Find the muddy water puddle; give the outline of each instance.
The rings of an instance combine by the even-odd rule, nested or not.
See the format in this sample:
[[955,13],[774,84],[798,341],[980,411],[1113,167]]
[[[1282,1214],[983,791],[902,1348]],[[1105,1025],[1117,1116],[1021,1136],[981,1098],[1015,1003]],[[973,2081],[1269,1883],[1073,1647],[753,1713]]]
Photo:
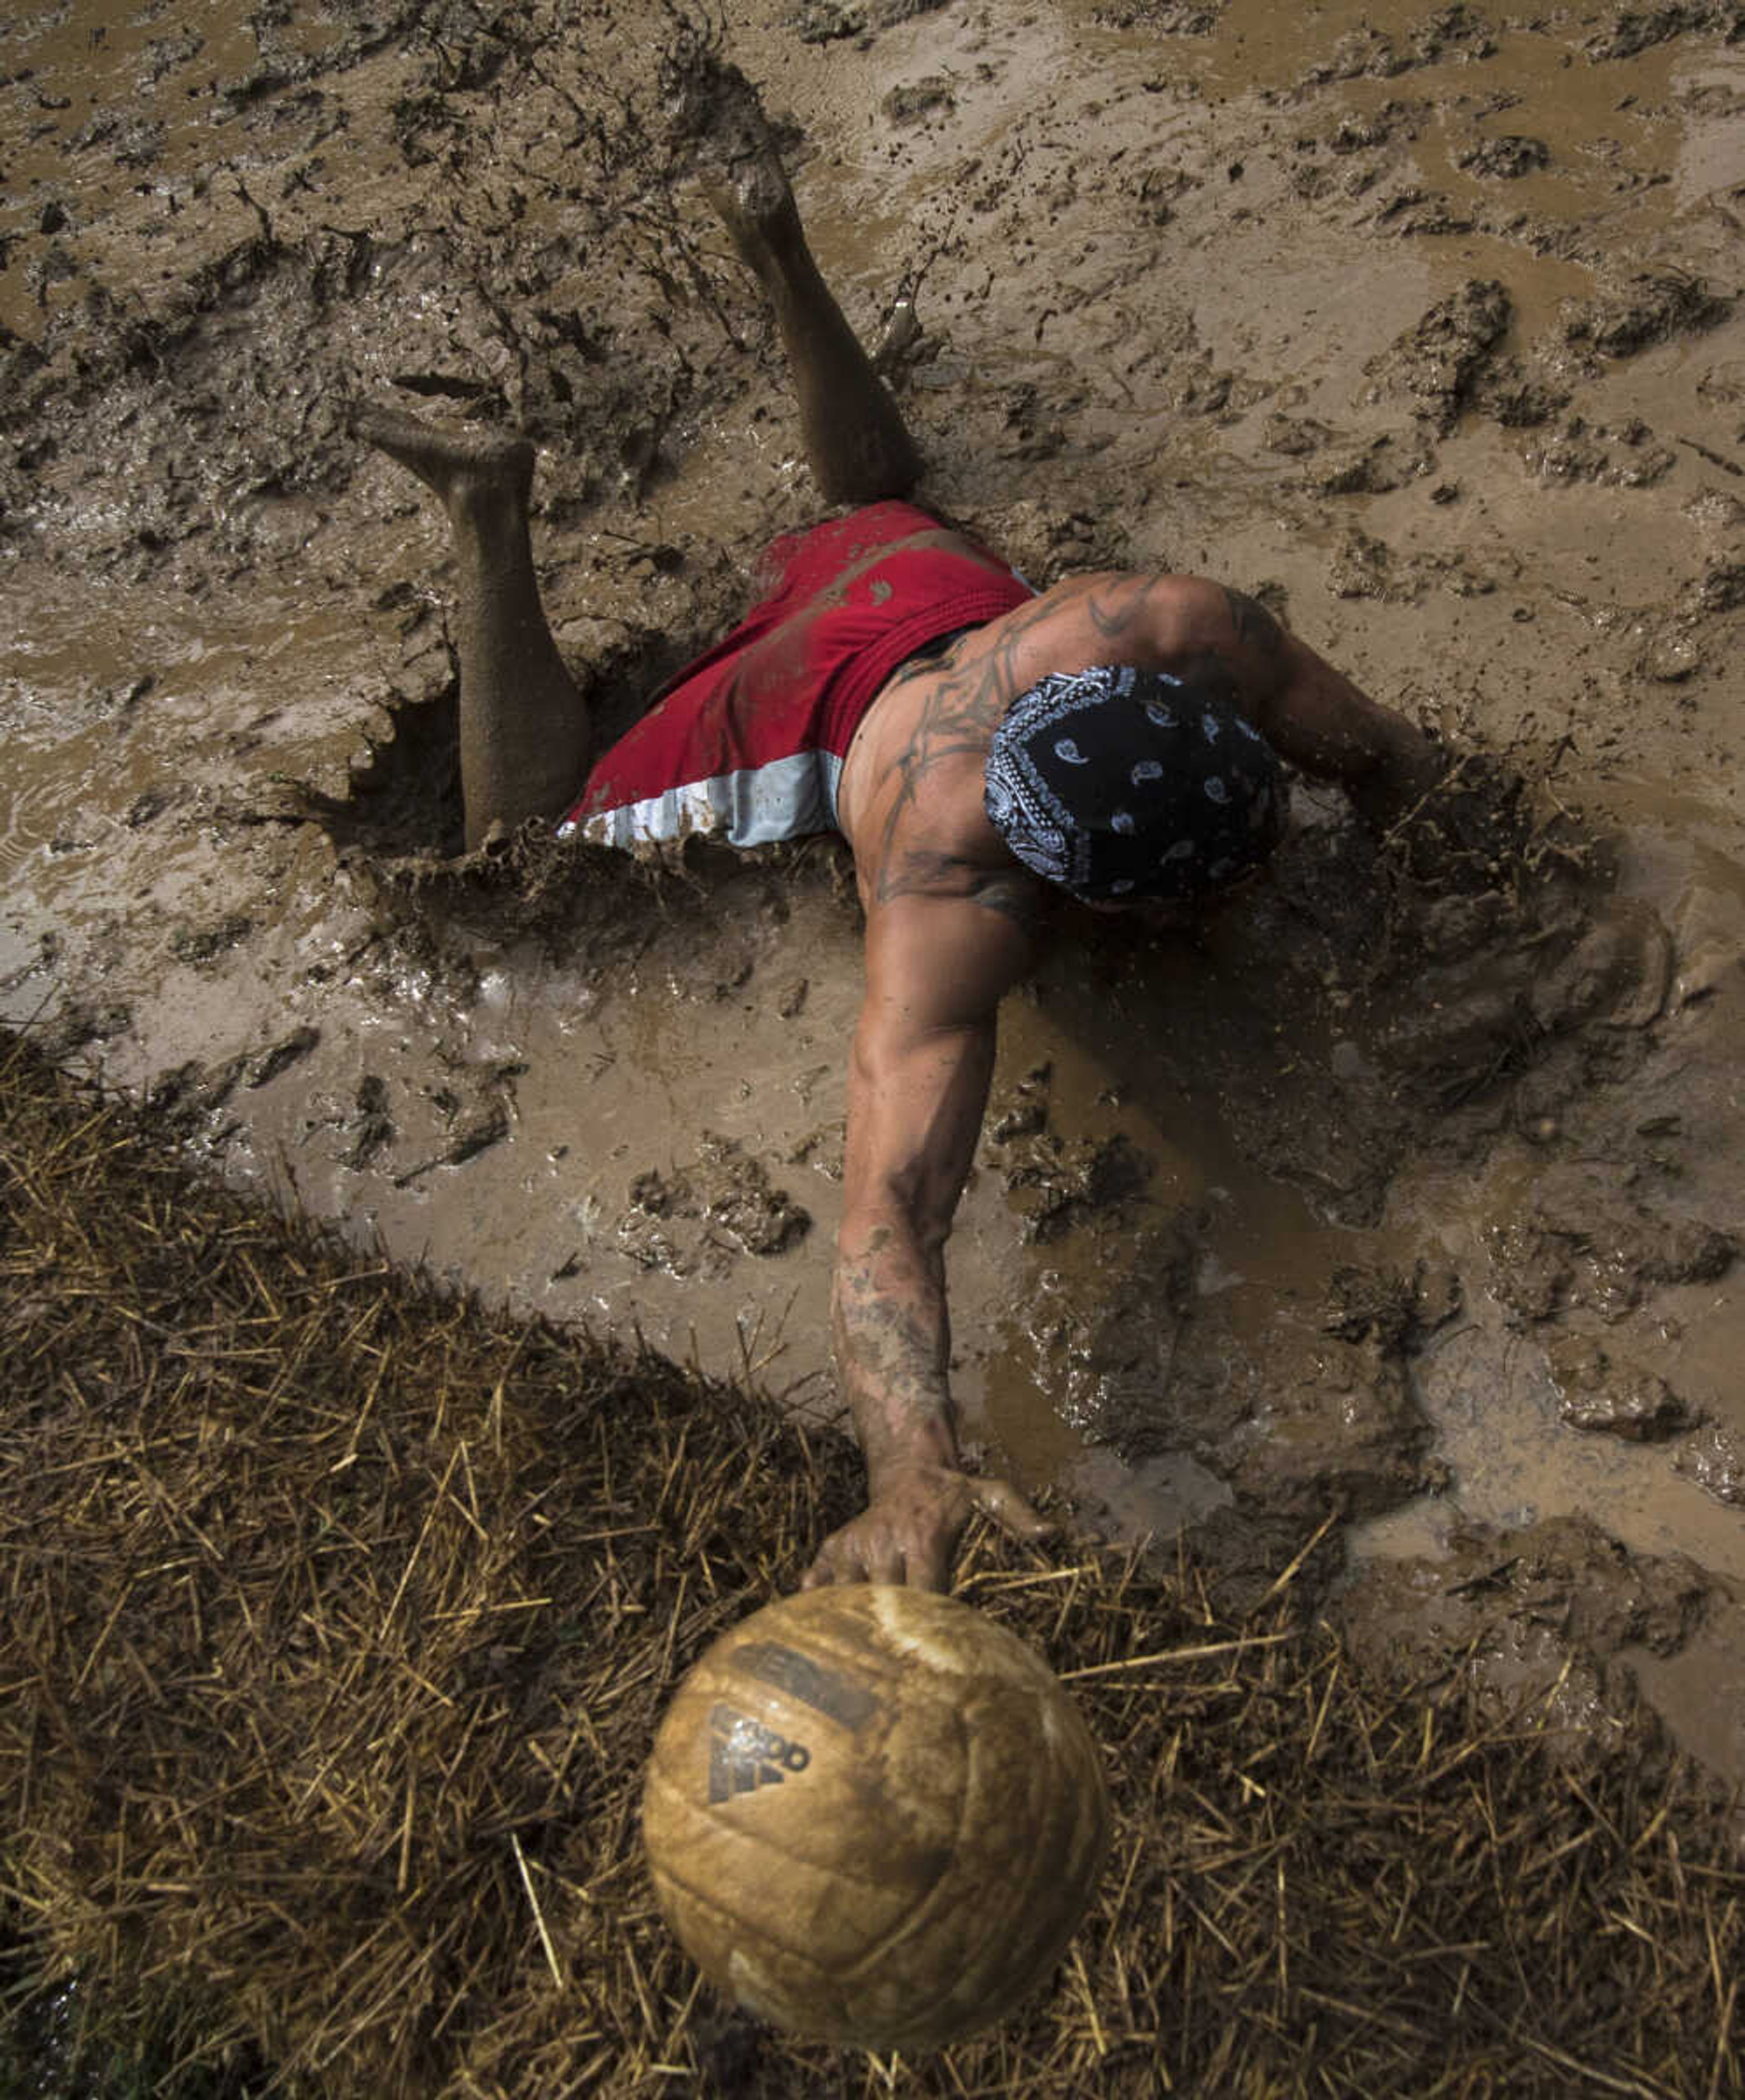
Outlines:
[[[1709,842],[1731,828],[1717,809],[1639,779],[1608,783],[1596,796],[1622,832],[1617,889],[1674,930],[1674,968],[1654,1052],[1628,1084],[1577,1097],[1544,1119],[1526,1119],[1480,1175],[1407,1171],[1394,1185],[1389,1210],[1401,1237],[1434,1249],[1469,1281],[1458,1320],[1429,1341],[1414,1365],[1414,1394],[1436,1430],[1432,1456],[1447,1472],[1436,1493],[1358,1526],[1352,1539],[1360,1564],[1435,1564],[1473,1536],[1493,1538],[1500,1557],[1523,1529],[1573,1512],[1641,1555],[1695,1565],[1721,1579],[1690,1657],[1632,1651],[1628,1663],[1685,1746],[1735,1780],[1745,1774],[1745,1688],[1737,1664],[1745,1628],[1745,1508],[1738,1461],[1745,1436],[1737,1369],[1745,1343],[1745,1297],[1731,1262],[1682,1281],[1677,1258],[1641,1289],[1644,1236],[1672,1233],[1690,1254],[1692,1233],[1717,1228],[1737,1242],[1745,1224],[1738,1168],[1745,1110],[1732,1051],[1745,1019],[1745,866]],[[1572,1264],[1548,1290],[1532,1274],[1548,1204]]]
[[[1301,797],[1300,834],[1328,841],[1194,942],[1143,944],[1080,929],[1005,1017],[993,1107],[952,1250],[958,1397],[988,1455],[1124,1536],[1203,1523],[1307,1535],[1329,1499],[1359,1516],[1364,1557],[1447,1557],[1460,1530],[1580,1512],[1646,1557],[1686,1551],[1721,1580],[1745,1578],[1725,1436],[1743,1437],[1734,1281],[1661,1276],[1627,1309],[1584,1302],[1579,1170],[1672,1224],[1742,1232],[1736,1042],[1745,875],[1737,796],[1741,322],[1665,287],[1716,273],[1737,202],[1740,55],[1709,33],[1628,48],[1622,15],[1529,29],[1460,11],[1230,4],[1202,34],[1163,34],[1138,11],[1075,4],[1016,20],[959,7],[815,44],[754,9],[736,46],[806,133],[798,188],[822,262],[868,333],[908,281],[925,331],[898,382],[936,467],[929,490],[1045,583],[1077,567],[1155,559],[1258,589],[1381,698],[1546,766],[1554,794],[1626,836],[1613,887],[1671,948],[1665,995],[1571,976],[1570,933],[1534,954],[1517,924],[1367,995],[1341,938],[1369,922],[1336,797]],[[0,321],[66,363],[67,407],[8,435],[0,968],[7,1013],[60,1028],[67,1053],[153,1100],[197,1149],[396,1254],[532,1310],[626,1330],[828,1417],[828,1260],[840,1206],[842,1068],[859,985],[855,914],[822,867],[579,895],[576,921],[528,926],[488,888],[418,888],[361,820],[372,746],[429,743],[448,682],[442,530],[401,480],[336,437],[338,395],[396,386],[433,413],[530,415],[544,441],[535,537],[555,621],[572,657],[628,664],[718,627],[757,545],[811,507],[778,363],[701,214],[680,208],[723,324],[643,218],[625,242],[575,239],[559,183],[596,179],[539,82],[493,101],[497,52],[365,42],[317,9],[280,30],[188,2],[150,11],[48,10],[7,32]],[[1641,1661],[1685,1740],[1745,1773],[1745,1738],[1715,1669]],[[120,365],[97,285],[133,315],[174,310],[190,332]],[[1527,1304],[1492,1251],[1511,1220],[1571,1279]],[[1624,1365],[1580,1427],[1565,1414],[1571,1343]],[[1685,1408],[1676,1433],[1632,1440],[1657,1405],[1655,1379]],[[298,814],[298,781],[360,819]],[[639,394],[617,327],[660,367]],[[630,51],[579,55],[614,81]]]
[[[1228,1485],[1173,1433],[1169,1393],[1177,1341],[1197,1307],[1217,1300],[1238,1331],[1264,1338],[1297,1304],[1316,1304],[1335,1263],[1357,1237],[1326,1229],[1301,1194],[1255,1170],[1229,1119],[1241,1110],[1208,1088],[1183,1083],[1171,1069],[1169,1037],[1184,1024],[1248,1035],[1250,1051],[1274,1068],[1282,1063],[1270,1021],[1206,1004],[1204,960],[1142,951],[1128,960],[1118,997],[1065,960],[1036,1000],[1007,1013],[984,1166],[968,1203],[956,1258],[974,1295],[991,1308],[993,1343],[959,1373],[970,1417],[1032,1487],[1061,1484],[1119,1532],[1164,1537],[1230,1499]],[[1116,1304],[1114,1332],[1085,1322],[1085,1309]]]
[[[1616,1096],[1579,1096],[1495,1137],[1488,1169],[1405,1163],[1392,1176],[1385,1211],[1369,1228],[1337,1221],[1338,1179],[1301,1179],[1315,1152],[1297,1152],[1294,1187],[1256,1170],[1254,1108],[1283,1091],[1295,1123],[1340,1115],[1328,1079],[1358,1070],[1391,1021],[1281,1025],[1261,1002],[1233,1004],[1243,929],[1226,953],[1138,960],[1117,995],[1064,977],[1019,1021],[1014,1056],[1048,1059],[1049,1102],[1084,1145],[1119,1132],[1148,1165],[1120,1233],[1101,1228],[1027,1251],[1006,1348],[987,1364],[985,1404],[996,1434],[1029,1476],[1067,1476],[1112,1427],[1081,1399],[1036,1409],[1038,1337],[1060,1339],[1057,1307],[1111,1293],[1125,1265],[1147,1262],[1161,1294],[1174,1260],[1177,1305],[1160,1325],[1150,1432],[1128,1417],[1112,1424],[1116,1442],[1170,1441],[1169,1357],[1211,1300],[1228,1317],[1233,1343],[1265,1351],[1279,1332],[1336,1333],[1341,1272],[1442,1270],[1464,1286],[1412,1356],[1411,1392],[1435,1432],[1425,1455],[1437,1493],[1366,1528],[1363,1551],[1431,1550],[1464,1524],[1522,1524],[1551,1512],[1583,1511],[1646,1553],[1687,1552],[1719,1573],[1745,1579],[1745,1521],[1704,1485],[1690,1433],[1707,1421],[1736,1440],[1745,1427],[1731,1370],[1745,1334],[1745,1305],[1725,1264],[1715,1276],[1681,1283],[1676,1260],[1657,1284],[1544,1304],[1511,1298],[1498,1238],[1549,1188],[1581,1198],[1615,1176],[1654,1216],[1701,1220],[1727,1235],[1745,1228],[1736,1171],[1741,1101],[1736,1082],[1708,1066],[1731,1038],[1745,984],[1745,905],[1739,865],[1669,823],[1663,798],[1634,792],[1633,845],[1622,846],[1615,906],[1686,930],[1700,920],[1707,965],[1691,1003],[1668,1016],[1663,1046]],[[1571,1330],[1650,1371],[1677,1398],[1666,1422],[1570,1426],[1561,1412],[1557,1366]],[[1185,1038],[1195,1030],[1217,1037],[1221,1085],[1182,1080],[1205,1059]],[[1585,1210],[1557,1222],[1575,1246],[1601,1242],[1605,1223]],[[1143,1212],[1184,1224],[1186,1249],[1146,1238]],[[1185,1444],[1176,1454],[1185,1477],[1204,1476],[1199,1454]],[[1074,1025],[1049,1024],[1051,996]]]

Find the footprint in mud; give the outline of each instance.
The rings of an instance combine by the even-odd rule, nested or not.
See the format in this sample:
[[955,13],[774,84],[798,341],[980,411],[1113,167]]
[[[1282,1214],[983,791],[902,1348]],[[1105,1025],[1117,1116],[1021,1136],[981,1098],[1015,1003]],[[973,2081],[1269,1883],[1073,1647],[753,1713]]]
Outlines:
[[1023,1220],[1020,1233],[1024,1241],[1045,1244],[1057,1241],[1077,1228],[1142,1198],[1154,1171],[1154,1162],[1121,1132],[1107,1137],[1064,1140],[1045,1132],[1031,1141],[1014,1143],[1005,1161],[1005,1183]]
[[357,851],[386,862],[420,858],[432,863],[461,854],[463,837],[459,770],[459,718],[457,688],[451,683],[447,691],[428,701],[404,701],[392,695],[383,699],[392,727],[387,738],[372,741],[362,757],[351,763],[345,794],[334,796],[301,781],[286,783],[298,811],[323,826],[340,852]]
[[1192,1286],[1201,1255],[1191,1231],[1176,1224],[1154,1231],[1125,1279],[1087,1304],[1072,1304],[1057,1280],[1045,1278],[1027,1339],[1035,1348],[1036,1378],[1051,1392],[1056,1412],[1077,1428],[1087,1444],[1107,1449],[1129,1469],[1188,1454],[1205,1476],[1234,1493],[1246,1520],[1261,1529],[1314,1524],[1332,1507],[1355,1518],[1389,1511],[1424,1490],[1430,1426],[1414,1401],[1403,1369],[1411,1335],[1444,1317],[1434,1282],[1347,1278],[1363,1301],[1344,1300],[1335,1330],[1320,1308],[1307,1313],[1282,1306],[1259,1330],[1227,1299],[1198,1297]]
[[1572,1163],[1552,1167],[1532,1180],[1517,1210],[1487,1226],[1483,1236],[1492,1263],[1491,1290],[1497,1299],[1526,1323],[1544,1321],[1570,1308],[1586,1308],[1609,1322],[1624,1319],[1654,1292],[1670,1284],[1713,1281],[1730,1268],[1736,1249],[1730,1236],[1702,1222],[1661,1215],[1633,1196],[1626,1185],[1631,1171],[1627,1167]]

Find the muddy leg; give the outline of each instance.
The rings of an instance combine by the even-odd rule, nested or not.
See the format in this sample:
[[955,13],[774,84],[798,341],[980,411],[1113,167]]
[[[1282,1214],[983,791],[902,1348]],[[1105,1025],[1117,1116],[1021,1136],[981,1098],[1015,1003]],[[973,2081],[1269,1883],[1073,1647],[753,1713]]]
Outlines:
[[531,554],[528,508],[535,457],[532,444],[493,431],[457,433],[435,429],[393,408],[360,404],[351,411],[353,431],[415,474],[442,501],[453,533],[460,570],[457,614],[461,671],[460,714],[462,780],[467,847],[477,848],[495,827],[510,830],[528,818],[559,815],[579,794],[590,755],[592,734],[585,706],[561,661],[541,608]]
[[848,324],[810,252],[793,197],[753,88],[735,66],[712,59],[692,63],[673,95],[676,123],[682,135],[691,135],[706,193],[747,267],[754,272],[772,305],[797,394],[805,450],[821,492],[832,503],[868,502],[906,493],[920,477],[922,465],[895,402]]

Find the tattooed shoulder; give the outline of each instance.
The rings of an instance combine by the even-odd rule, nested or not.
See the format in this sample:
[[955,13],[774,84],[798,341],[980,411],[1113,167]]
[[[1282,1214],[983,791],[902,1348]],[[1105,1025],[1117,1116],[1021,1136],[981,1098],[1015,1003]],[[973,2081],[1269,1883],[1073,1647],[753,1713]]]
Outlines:
[[1257,599],[1228,585],[1221,585],[1239,642],[1267,656],[1277,656],[1283,648],[1283,633],[1276,620]]
[[905,896],[952,897],[964,894],[967,867],[961,856],[930,848],[910,846],[882,855],[872,893],[877,902],[887,903]]
[[883,905],[908,896],[965,901],[1006,920],[1027,933],[1039,926],[1049,907],[1044,885],[1027,871],[1010,867],[990,870],[960,854],[911,847],[880,870],[872,893],[876,902]]
[[990,876],[972,891],[973,901],[981,908],[1001,915],[1027,932],[1034,930],[1043,917],[1047,905],[1041,886],[1035,877],[1014,870],[1002,870]]

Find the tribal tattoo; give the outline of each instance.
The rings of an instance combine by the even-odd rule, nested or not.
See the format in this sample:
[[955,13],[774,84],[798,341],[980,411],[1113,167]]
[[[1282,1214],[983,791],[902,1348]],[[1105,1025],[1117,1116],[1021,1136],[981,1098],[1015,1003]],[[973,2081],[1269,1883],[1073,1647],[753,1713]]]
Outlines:
[[1020,687],[1015,662],[1022,643],[1029,629],[1058,609],[1040,598],[1007,618],[997,644],[966,664],[961,660],[970,637],[954,645],[935,662],[916,667],[936,681],[908,746],[895,763],[899,787],[885,818],[878,899],[939,889],[939,878],[964,863],[937,852],[899,854],[893,850],[896,833],[917,803],[924,781],[938,766],[965,757],[984,757],[993,733]]

